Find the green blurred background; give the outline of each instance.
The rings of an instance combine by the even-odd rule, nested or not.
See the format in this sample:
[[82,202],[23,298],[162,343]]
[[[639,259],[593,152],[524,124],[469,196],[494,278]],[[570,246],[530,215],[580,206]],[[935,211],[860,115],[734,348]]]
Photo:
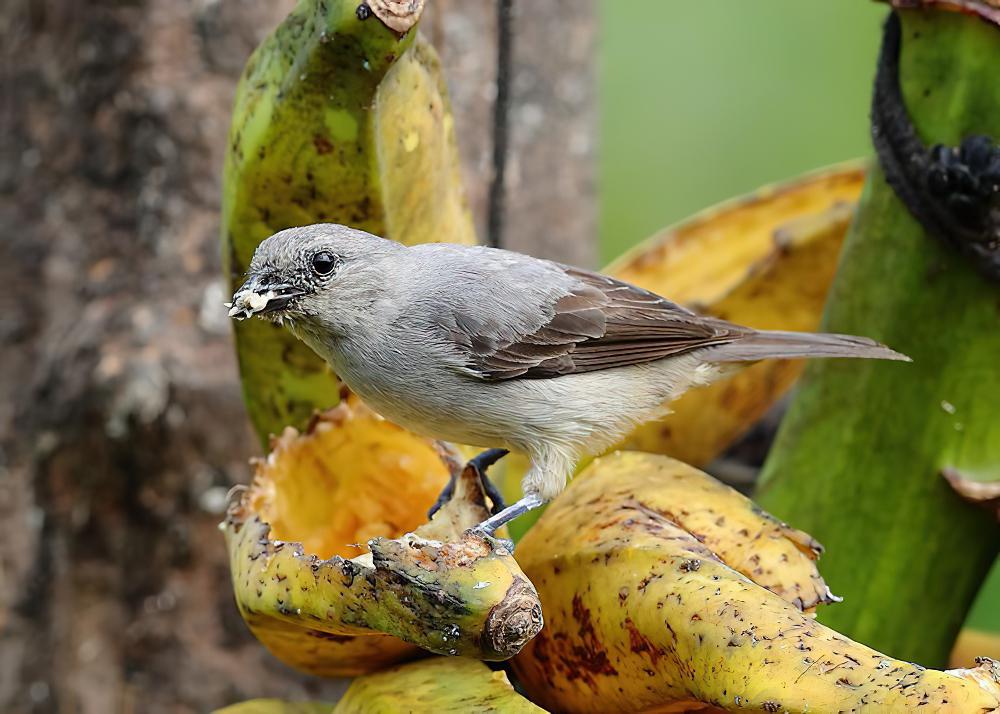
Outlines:
[[[871,153],[868,131],[868,102],[885,5],[861,0],[757,0],[753,3],[718,0],[600,0],[599,6],[601,39],[599,86],[601,97],[600,221],[599,232],[602,263],[606,262],[654,232],[715,203],[821,166]],[[972,627],[1000,632],[1000,567],[996,567],[969,620]]]
[[869,85],[873,73],[884,6],[861,0],[758,0],[754,2],[667,0],[603,0],[599,5],[602,50],[599,77],[601,95],[600,236],[603,260],[608,260],[656,230],[713,203],[819,166],[870,153],[867,129]]

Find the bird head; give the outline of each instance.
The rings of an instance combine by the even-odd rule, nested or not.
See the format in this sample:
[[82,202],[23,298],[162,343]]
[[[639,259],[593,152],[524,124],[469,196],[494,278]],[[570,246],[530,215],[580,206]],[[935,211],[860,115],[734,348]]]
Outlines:
[[381,258],[403,247],[398,244],[359,230],[336,224],[316,224],[280,231],[261,242],[254,254],[244,282],[227,305],[230,317],[241,320],[256,316],[278,323],[288,322],[292,328],[303,325],[314,325],[334,334],[349,325],[352,315],[369,307],[383,288]]

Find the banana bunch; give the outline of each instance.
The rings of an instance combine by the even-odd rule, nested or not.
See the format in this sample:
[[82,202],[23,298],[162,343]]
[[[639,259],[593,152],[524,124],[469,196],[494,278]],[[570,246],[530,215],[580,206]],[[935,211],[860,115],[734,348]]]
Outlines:
[[802,609],[830,597],[812,564],[819,547],[804,534],[786,529],[751,503],[692,467],[660,455],[622,452],[596,460],[570,484],[518,545],[518,560],[539,590],[547,622],[542,632],[513,660],[515,674],[531,699],[553,711],[605,712],[684,711],[710,706],[730,711],[785,712],[888,711],[983,712],[1000,711],[1000,664],[985,659],[973,670],[934,671],[888,657],[816,622]]
[[[237,287],[257,245],[272,233],[288,227],[320,222],[344,223],[409,244],[443,240],[460,243],[474,243],[474,230],[461,185],[452,117],[439,61],[432,47],[418,36],[415,27],[422,13],[423,1],[300,0],[296,8],[251,56],[237,90],[224,173],[222,227],[223,257],[231,289]],[[236,342],[244,394],[250,417],[263,442],[289,425],[303,427],[314,411],[337,404],[339,383],[320,358],[285,330],[259,319],[236,324]]]
[[[990,710],[1000,705],[996,666],[987,659],[974,669],[938,673],[879,654],[816,623],[809,614],[819,605],[837,601],[815,567],[821,548],[811,537],[771,518],[750,501],[692,468],[664,457],[629,453],[601,458],[581,475],[518,546],[516,564],[498,543],[471,559],[452,556],[483,546],[470,543],[463,530],[482,515],[482,494],[467,472],[459,481],[454,501],[428,525],[423,515],[456,466],[430,443],[388,423],[349,398],[303,431],[285,430],[224,523],[238,605],[253,632],[278,658],[302,670],[325,676],[359,675],[339,711],[539,710],[509,689],[506,677],[460,657],[435,658],[386,670],[424,650],[489,658],[525,647],[512,661],[514,674],[532,701],[553,711],[674,711],[710,708],[800,712],[863,708],[895,710],[925,701],[943,711]],[[813,276],[835,258],[859,182],[861,169],[850,168],[813,176],[723,209],[686,230],[628,257],[633,270],[656,276],[660,260],[680,276],[718,257],[723,286],[714,290],[708,274],[694,300],[731,308],[750,323],[757,297],[767,326],[789,327],[818,319],[822,301]],[[706,453],[722,448],[745,423],[723,419],[697,428],[676,421],[663,446],[701,437]],[[739,398],[747,415],[774,400],[773,373],[760,367]],[[490,614],[506,601],[515,603],[507,628],[489,628]],[[285,714],[287,704],[272,701],[247,703],[259,714]],[[511,647],[483,646],[484,632],[501,632]],[[536,598],[535,584],[546,621],[541,631]],[[700,389],[708,406],[722,398]],[[443,613],[442,600],[464,604]]]
[[[288,427],[265,460],[257,462],[254,481],[231,505],[222,527],[229,550],[232,580],[238,608],[253,633],[275,655],[298,669],[329,677],[365,673],[417,654],[417,647],[441,654],[470,656],[483,660],[503,660],[515,654],[542,626],[540,606],[534,589],[502,542],[469,531],[489,515],[477,472],[438,452],[433,444],[383,420],[350,398],[331,411],[316,417],[305,434]],[[429,523],[418,526],[452,470],[455,483],[453,495]]]

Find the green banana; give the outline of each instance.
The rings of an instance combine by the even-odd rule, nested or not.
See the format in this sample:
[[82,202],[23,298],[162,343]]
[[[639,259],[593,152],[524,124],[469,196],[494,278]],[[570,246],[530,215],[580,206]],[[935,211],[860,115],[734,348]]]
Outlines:
[[[462,192],[450,106],[437,55],[413,28],[424,3],[395,7],[391,18],[359,0],[303,0],[251,56],[238,87],[224,171],[222,234],[224,266],[231,288],[237,287],[257,245],[270,234],[287,227],[317,222],[344,223],[409,244],[442,240],[461,243],[475,242],[473,223]],[[339,383],[320,358],[285,330],[260,320],[237,323],[235,330],[244,395],[252,423],[263,442],[289,424],[302,429],[314,411],[338,403]],[[396,27],[412,27],[403,34],[386,26],[383,15]]]

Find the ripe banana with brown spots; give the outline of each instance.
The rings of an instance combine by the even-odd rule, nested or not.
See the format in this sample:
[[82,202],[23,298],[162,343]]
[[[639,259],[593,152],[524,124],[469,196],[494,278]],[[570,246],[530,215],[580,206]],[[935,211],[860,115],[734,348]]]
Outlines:
[[684,464],[662,456],[625,452],[598,459],[571,483],[518,545],[518,560],[539,591],[546,619],[544,630],[514,659],[514,671],[532,700],[553,711],[594,712],[687,711],[710,706],[730,711],[783,712],[889,711],[990,712],[1000,709],[1000,666],[988,659],[972,670],[934,671],[888,657],[821,625],[799,608],[817,595],[823,600],[827,591],[813,569],[814,545],[804,534],[786,530],[744,498],[712,483],[709,477]]

